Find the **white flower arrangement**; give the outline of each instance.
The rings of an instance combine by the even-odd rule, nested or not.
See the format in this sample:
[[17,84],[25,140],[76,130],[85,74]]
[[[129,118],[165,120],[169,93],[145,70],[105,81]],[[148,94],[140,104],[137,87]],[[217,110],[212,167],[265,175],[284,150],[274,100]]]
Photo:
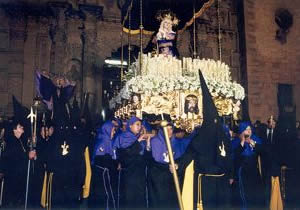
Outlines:
[[201,89],[199,80],[198,71],[200,69],[206,81],[209,90],[212,96],[221,96],[225,98],[233,98],[237,100],[243,100],[245,96],[244,88],[239,84],[232,81],[230,73],[229,66],[219,61],[201,59],[183,58],[183,61],[177,59],[173,57],[156,56],[152,57],[149,55],[143,55],[142,75],[137,76],[137,72],[139,72],[139,67],[138,62],[134,63],[129,69],[129,71],[125,77],[126,83],[117,96],[112,99],[109,103],[110,108],[114,108],[117,103],[121,104],[121,99],[130,99],[130,96],[134,94],[144,94],[148,96],[180,90],[189,90],[193,91]]

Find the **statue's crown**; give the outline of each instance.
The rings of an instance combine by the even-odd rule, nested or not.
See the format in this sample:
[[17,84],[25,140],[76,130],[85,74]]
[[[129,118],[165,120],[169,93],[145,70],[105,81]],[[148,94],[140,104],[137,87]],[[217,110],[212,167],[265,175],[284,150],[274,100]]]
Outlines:
[[175,14],[176,13],[171,12],[173,11],[167,10],[161,10],[160,12],[159,10],[156,16],[156,19],[161,22],[166,19],[170,20],[172,23],[172,25],[178,25],[179,21]]

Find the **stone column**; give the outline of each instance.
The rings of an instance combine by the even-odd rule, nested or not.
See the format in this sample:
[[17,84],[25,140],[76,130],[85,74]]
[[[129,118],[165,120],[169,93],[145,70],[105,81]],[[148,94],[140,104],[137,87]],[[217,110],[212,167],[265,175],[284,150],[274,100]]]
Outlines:
[[76,91],[75,95],[76,95],[78,101],[80,102],[81,94],[81,81],[82,83],[81,74],[81,68],[82,60],[81,53],[82,51],[81,32],[80,28],[82,27],[82,20],[80,19],[72,18],[68,18],[67,21],[67,26],[68,26],[66,31],[67,39],[66,50],[65,59],[64,63],[66,64],[64,67],[64,74],[70,79],[71,79],[76,82]]
[[65,55],[67,38],[66,31],[66,19],[64,13],[67,6],[63,4],[57,4],[59,5],[54,4],[52,7],[56,14],[56,17],[52,20],[50,28],[50,34],[52,42],[51,49],[51,58],[50,60],[51,72],[57,74],[61,74],[64,72],[65,62]]
[[41,18],[40,21],[39,28],[37,36],[37,40],[36,65],[37,70],[42,71],[50,71],[50,62],[51,44],[51,40],[49,36],[49,25],[50,19],[45,18]]
[[2,22],[1,21],[0,28],[0,78],[0,100],[1,98],[0,105],[0,116],[3,116],[3,114],[7,114],[8,96],[8,85],[7,81],[8,81],[9,62],[8,56],[9,56],[7,52],[9,51],[9,31],[8,20],[4,13],[4,12],[1,8],[0,11],[0,18]]
[[97,51],[100,49],[97,47],[96,38],[97,37],[96,22],[97,22],[96,17],[88,13],[87,14],[87,18],[85,22],[85,32],[86,30],[85,42],[84,73],[84,91],[89,93],[89,100],[90,110],[95,111],[96,109],[96,86],[97,82],[95,77],[96,63]]
[[34,72],[36,68],[35,63],[36,55],[36,51],[37,45],[36,47],[37,36],[38,26],[36,22],[29,17],[28,19],[27,28],[27,38],[24,44],[24,63],[23,82],[22,103],[28,107],[32,105],[33,99],[35,96],[35,87]]

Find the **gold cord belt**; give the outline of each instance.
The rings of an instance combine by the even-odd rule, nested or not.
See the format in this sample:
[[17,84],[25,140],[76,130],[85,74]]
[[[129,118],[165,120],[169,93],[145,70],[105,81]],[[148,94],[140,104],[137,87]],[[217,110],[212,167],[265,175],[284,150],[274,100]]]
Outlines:
[[216,175],[214,174],[199,174],[198,177],[198,195],[197,206],[197,210],[203,210],[202,192],[201,190],[202,190],[201,182],[202,180],[202,176],[211,177],[221,177],[225,175],[225,174]]
[[50,173],[47,187],[47,200],[46,202],[47,210],[51,210],[51,201],[52,197],[51,199],[52,195],[52,183],[53,177],[53,173],[54,172]]

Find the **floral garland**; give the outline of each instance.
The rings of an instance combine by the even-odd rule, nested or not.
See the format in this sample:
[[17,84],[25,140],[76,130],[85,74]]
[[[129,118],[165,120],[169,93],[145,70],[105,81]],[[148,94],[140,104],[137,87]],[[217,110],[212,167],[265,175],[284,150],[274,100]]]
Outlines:
[[[157,95],[161,93],[166,93],[179,90],[189,90],[193,91],[201,89],[198,73],[198,69],[201,69],[204,77],[205,77],[208,88],[213,97],[219,96],[226,98],[232,98],[238,100],[243,100],[245,96],[244,88],[239,84],[235,82],[232,82],[228,65],[224,64],[219,61],[199,59],[183,58],[183,68],[179,70],[183,72],[180,76],[176,72],[173,74],[164,74],[163,70],[159,75],[153,73],[153,66],[148,64],[146,72],[146,74],[137,76],[134,72],[138,72],[139,65],[133,64],[129,69],[129,71],[125,77],[126,83],[117,96],[116,96],[109,101],[110,108],[115,108],[117,104],[121,104],[123,98],[124,99],[129,100],[133,94],[143,94],[146,96],[150,96]],[[171,62],[164,57],[157,57],[153,59],[159,62],[154,65],[157,66],[166,66],[161,62]],[[149,59],[144,62],[150,64],[153,60]],[[175,60],[177,67],[179,60]],[[181,75],[185,73],[185,77]]]

